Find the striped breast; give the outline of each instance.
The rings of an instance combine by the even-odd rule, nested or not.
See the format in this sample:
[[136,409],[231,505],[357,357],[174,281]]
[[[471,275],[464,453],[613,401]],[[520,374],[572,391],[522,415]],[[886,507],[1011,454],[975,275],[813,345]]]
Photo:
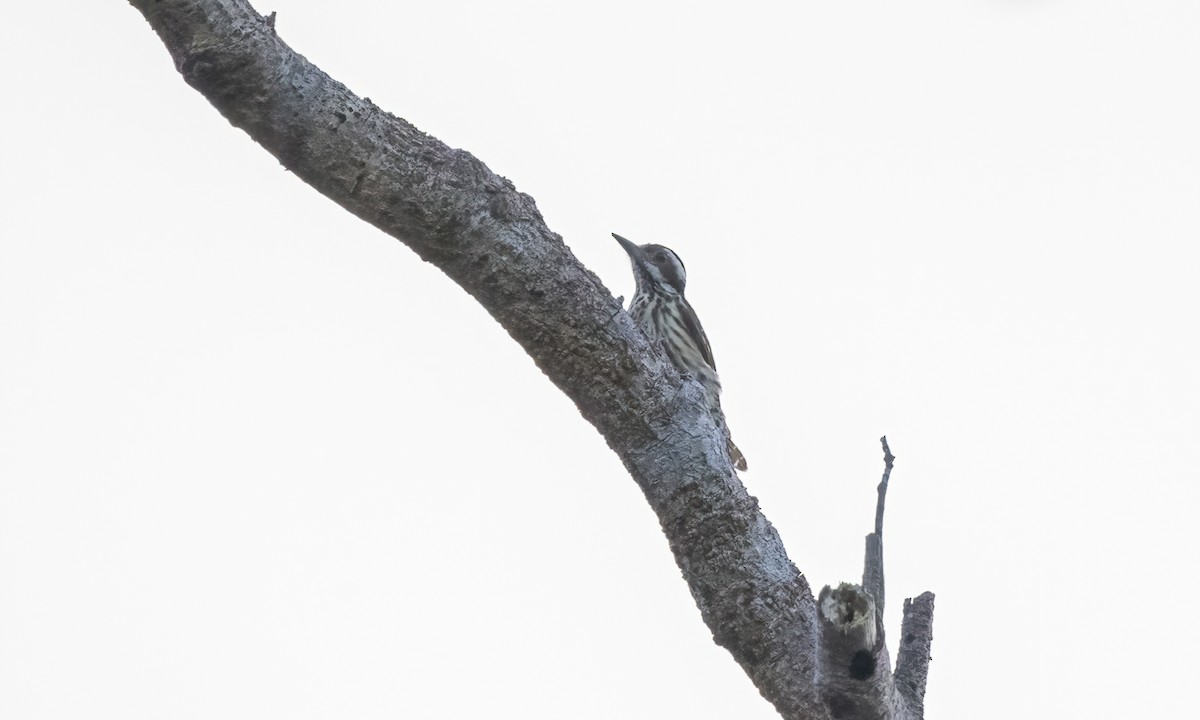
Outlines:
[[721,388],[709,344],[695,312],[681,295],[666,295],[658,293],[638,293],[631,304],[630,313],[633,318],[651,339],[662,343],[675,367],[694,376],[712,395],[719,395]]

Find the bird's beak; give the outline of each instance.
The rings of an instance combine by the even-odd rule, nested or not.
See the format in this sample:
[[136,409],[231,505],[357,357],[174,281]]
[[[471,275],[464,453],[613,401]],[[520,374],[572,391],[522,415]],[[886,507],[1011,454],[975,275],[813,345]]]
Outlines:
[[612,235],[624,249],[631,259],[635,278],[639,287],[648,282],[652,282],[650,272],[648,268],[649,263],[641,247],[619,235],[613,232]]
[[612,233],[612,237],[617,240],[629,255],[635,258],[641,254],[640,248],[635,244],[621,236],[615,233]]
[[644,265],[646,261],[642,250],[638,245],[615,233],[612,233],[613,238],[616,239],[630,257],[636,266],[640,266]]

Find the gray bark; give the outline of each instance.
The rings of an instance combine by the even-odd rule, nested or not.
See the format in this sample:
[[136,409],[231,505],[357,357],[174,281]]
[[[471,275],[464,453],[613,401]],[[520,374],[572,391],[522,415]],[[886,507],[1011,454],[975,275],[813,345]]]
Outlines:
[[880,439],[884,455],[885,469],[877,490],[877,498],[874,531],[867,536],[864,562],[863,587],[873,599],[877,615],[881,620],[885,609],[885,585],[883,569],[883,525],[888,485],[895,458],[891,452],[885,436]]
[[912,717],[894,684],[878,611],[873,597],[858,585],[842,584],[835,590],[827,586],[821,591],[819,603],[822,622],[821,651],[822,671],[820,677],[823,698],[832,718],[897,718]]
[[915,599],[905,599],[901,629],[901,640],[894,679],[898,690],[905,699],[914,717],[924,717],[924,698],[931,656],[933,611],[935,595],[930,592],[924,592]]
[[675,371],[658,346],[651,345],[596,276],[584,267],[544,222],[532,199],[466,152],[449,147],[348,90],[287,46],[275,32],[274,16],[263,18],[242,0],[131,0],[164,42],[184,80],[292,172],[339,205],[407,245],[475,297],[600,432],[646,495],[713,639],[727,650],[784,718],[920,717],[912,714],[845,715],[828,705],[817,677],[847,676],[849,692],[857,691],[849,668],[820,663],[821,621],[809,584],[789,559],[776,532],[730,467],[721,420],[710,415],[703,388]]
[[[820,593],[821,634],[820,645],[821,671],[819,678],[823,700],[832,718],[924,718],[923,701],[932,635],[933,593],[925,593],[917,600],[928,612],[912,614],[914,621],[910,624],[910,600],[905,600],[903,642],[895,675],[891,672],[883,622],[885,595],[883,556],[883,523],[887,491],[895,460],[884,436],[881,441],[886,469],[878,486],[874,530],[867,536],[862,586],[843,583],[835,590],[825,586]],[[918,628],[926,617],[929,623]]]

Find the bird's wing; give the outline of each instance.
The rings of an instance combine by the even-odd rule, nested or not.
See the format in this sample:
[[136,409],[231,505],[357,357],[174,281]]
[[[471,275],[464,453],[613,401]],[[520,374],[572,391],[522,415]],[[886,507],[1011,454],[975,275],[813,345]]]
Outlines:
[[703,358],[714,371],[716,370],[715,363],[710,345],[696,313],[686,299],[681,298],[681,314],[685,329],[694,340],[701,352]]

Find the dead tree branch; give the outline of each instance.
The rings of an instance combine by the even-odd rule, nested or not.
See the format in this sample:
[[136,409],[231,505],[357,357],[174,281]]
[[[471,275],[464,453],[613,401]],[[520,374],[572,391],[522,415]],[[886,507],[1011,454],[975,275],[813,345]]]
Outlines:
[[[351,92],[282,42],[272,17],[261,17],[245,0],[130,0],[164,42],[184,80],[208,99],[229,122],[244,131],[298,177],[347,210],[404,243],[472,295],[595,426],[624,463],[652,506],[705,623],[784,718],[807,719],[841,717],[826,701],[818,684],[819,638],[827,635],[808,583],[789,559],[776,532],[730,468],[724,439],[698,382],[680,379],[658,345],[650,345],[610,293],[545,224],[533,201],[468,153],[450,147]],[[840,645],[820,672],[828,680],[839,674],[856,683],[854,665],[842,662]],[[866,642],[854,619],[852,645]]]
[[886,495],[895,459],[884,436],[881,440],[886,468],[878,486],[874,531],[867,536],[862,587],[844,583],[835,590],[827,586],[820,593],[822,685],[824,701],[834,718],[872,720],[883,718],[923,718],[923,699],[928,669],[928,652],[931,641],[933,593],[925,593],[915,601],[906,600],[901,649],[895,674],[891,673],[883,623],[884,583],[882,534]]
[[896,687],[909,705],[914,717],[923,717],[925,692],[931,655],[933,613],[935,595],[926,591],[914,599],[906,599],[904,604],[900,643],[895,674]]
[[880,439],[884,453],[885,469],[881,480],[877,488],[877,500],[875,517],[874,532],[867,534],[864,564],[863,587],[872,596],[878,616],[882,619],[885,602],[885,588],[883,566],[883,547],[882,543],[884,511],[888,484],[895,459],[890,450],[886,436]]

